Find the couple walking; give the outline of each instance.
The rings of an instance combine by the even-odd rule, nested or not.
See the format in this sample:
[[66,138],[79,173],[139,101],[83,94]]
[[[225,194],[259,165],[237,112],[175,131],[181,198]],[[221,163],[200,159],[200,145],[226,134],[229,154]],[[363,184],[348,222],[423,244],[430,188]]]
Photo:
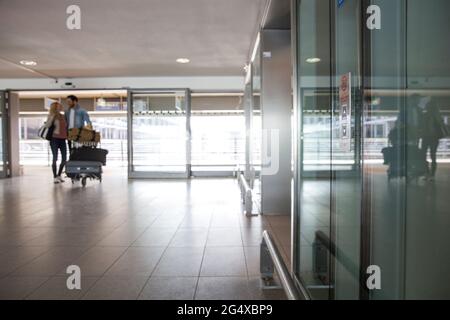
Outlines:
[[[46,125],[49,129],[53,125],[53,134],[49,143],[52,153],[52,168],[54,183],[56,184],[64,182],[61,176],[67,161],[67,145],[70,153],[72,146],[71,141],[67,141],[68,135],[68,131],[73,128],[82,128],[87,124],[91,125],[91,121],[87,111],[80,106],[78,102],[78,97],[71,95],[66,98],[68,108],[65,112],[62,103],[56,102],[52,103],[50,107]],[[59,151],[61,154],[61,161],[58,169],[57,167],[58,157]]]

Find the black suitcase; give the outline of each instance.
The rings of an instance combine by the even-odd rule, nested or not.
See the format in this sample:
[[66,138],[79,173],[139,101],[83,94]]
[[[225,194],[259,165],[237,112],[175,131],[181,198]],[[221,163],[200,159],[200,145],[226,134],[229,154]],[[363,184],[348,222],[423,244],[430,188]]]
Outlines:
[[82,148],[77,148],[72,150],[72,152],[70,156],[70,161],[89,161],[100,162],[104,165],[106,165],[106,157],[108,153],[108,151],[104,149],[87,147],[80,147]]
[[416,179],[427,174],[428,168],[428,164],[426,159],[426,155],[422,150],[415,146],[404,146],[390,147],[384,148],[382,151],[384,160],[384,164],[388,165],[388,179],[390,180],[397,177],[406,177],[410,179]]

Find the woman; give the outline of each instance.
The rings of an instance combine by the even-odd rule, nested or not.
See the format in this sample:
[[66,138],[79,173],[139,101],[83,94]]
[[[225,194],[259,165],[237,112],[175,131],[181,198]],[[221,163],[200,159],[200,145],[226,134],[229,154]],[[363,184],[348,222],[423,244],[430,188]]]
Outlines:
[[[55,102],[51,104],[46,124],[49,127],[54,126],[53,134],[50,141],[50,145],[53,157],[52,168],[53,175],[55,184],[64,182],[61,176],[67,159],[67,149],[66,145],[67,135],[67,123],[64,115],[62,114],[63,110],[63,106],[59,102]],[[62,159],[59,168],[58,172],[57,169],[58,151],[62,152],[61,153]]]

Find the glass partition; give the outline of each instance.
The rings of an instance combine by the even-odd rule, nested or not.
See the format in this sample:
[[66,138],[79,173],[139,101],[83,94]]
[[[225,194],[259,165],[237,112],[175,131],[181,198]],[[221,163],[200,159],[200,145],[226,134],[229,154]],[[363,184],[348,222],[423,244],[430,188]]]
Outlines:
[[[448,229],[450,222],[447,196],[450,189],[450,141],[449,132],[450,104],[450,46],[448,40],[450,1],[436,0],[431,4],[421,0],[381,0],[361,1],[304,0],[295,2],[297,42],[296,51],[296,124],[295,229],[294,271],[297,279],[314,299],[450,299],[450,257]],[[378,21],[377,12],[383,17]]]
[[253,187],[253,201],[261,211],[261,179],[260,177],[261,173],[262,159],[261,155],[262,147],[262,125],[261,102],[261,57],[260,46],[258,42],[258,46],[255,52],[251,70],[252,78],[251,80],[252,84],[252,108],[251,131],[251,144],[252,142],[251,151],[251,164],[252,170],[255,174],[251,183]]
[[188,96],[187,90],[131,90],[129,94],[129,158],[129,177],[188,177],[190,169],[190,147],[189,138],[190,134]]
[[333,0],[332,5],[332,13],[334,17],[332,27],[333,33],[331,37],[333,54],[332,73],[333,98],[332,125],[332,198],[331,215],[332,221],[331,240],[336,248],[333,261],[334,283],[334,299],[358,299],[360,295],[361,209],[361,184],[362,180],[360,144],[361,101],[359,97],[361,92],[360,75],[360,36],[362,27],[361,18],[361,0],[348,0],[341,6]]
[[366,200],[371,219],[370,247],[371,255],[368,264],[380,266],[382,273],[381,289],[368,292],[372,299],[450,299],[450,276],[446,270],[450,270],[450,251],[448,247],[448,228],[450,221],[447,196],[450,189],[449,142],[448,122],[450,110],[450,65],[447,60],[450,53],[448,38],[450,2],[443,0],[436,0],[431,3],[419,0],[387,1],[371,1],[380,8],[383,16],[382,28],[375,33],[369,33],[371,65],[368,71],[364,123],[364,154],[365,178],[367,186]]
[[298,278],[306,287],[314,299],[327,299],[331,296],[332,281],[329,266],[331,256],[327,250],[323,250],[321,255],[317,255],[317,248],[321,245],[329,245],[330,229],[330,204],[331,138],[331,110],[330,49],[329,35],[330,23],[328,18],[330,9],[328,0],[304,0],[298,2],[298,43],[297,52],[298,58],[297,68],[298,106],[296,119],[297,123],[297,158],[296,211],[302,213],[297,217],[295,226],[297,240],[295,254],[296,274]]
[[4,150],[6,147],[4,138],[6,133],[5,128],[6,119],[5,118],[5,92],[0,91],[0,177],[5,177],[6,175],[6,167],[5,150]]

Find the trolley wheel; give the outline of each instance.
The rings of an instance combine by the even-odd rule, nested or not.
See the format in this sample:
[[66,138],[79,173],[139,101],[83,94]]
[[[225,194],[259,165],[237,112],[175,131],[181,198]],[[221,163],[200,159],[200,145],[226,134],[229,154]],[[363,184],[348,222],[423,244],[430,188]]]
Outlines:
[[82,178],[81,182],[83,187],[85,187],[87,182],[87,178],[85,177],[83,178]]

